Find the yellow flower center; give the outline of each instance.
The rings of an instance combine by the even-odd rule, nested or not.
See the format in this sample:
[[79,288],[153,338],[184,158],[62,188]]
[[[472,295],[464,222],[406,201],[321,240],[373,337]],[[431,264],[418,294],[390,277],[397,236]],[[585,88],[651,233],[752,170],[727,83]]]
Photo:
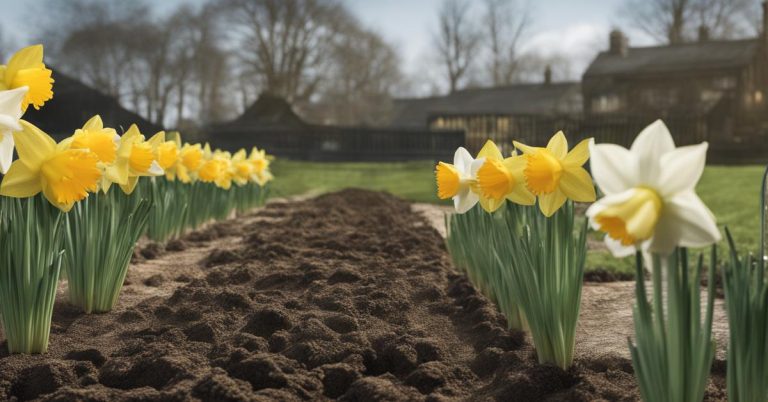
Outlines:
[[264,159],[256,159],[252,161],[254,168],[257,173],[261,173],[265,170],[267,165],[267,161]]
[[200,167],[202,160],[203,153],[201,149],[196,147],[194,148],[188,148],[182,152],[181,158],[181,162],[187,169],[191,171],[195,171]]
[[448,199],[453,197],[458,194],[460,187],[460,177],[458,171],[453,165],[442,162],[440,162],[436,167],[436,178],[438,190],[437,194],[440,199]]
[[176,143],[172,141],[168,141],[159,145],[157,150],[158,154],[158,163],[163,169],[167,169],[173,166],[176,162],[178,155],[178,149]]
[[554,192],[557,188],[563,171],[563,168],[559,160],[547,149],[540,149],[535,153],[526,155],[527,163],[524,172],[528,189],[535,195],[546,194]]
[[52,99],[53,95],[52,87],[53,87],[52,71],[44,67],[24,69],[17,71],[12,80],[10,86],[11,89],[20,88],[26,85],[29,89],[22,104],[22,109],[26,110],[31,103],[38,111],[46,101]]
[[244,161],[235,163],[235,168],[237,176],[242,179],[246,179],[250,178],[251,174],[253,171],[253,165]]
[[150,145],[151,144],[138,142],[133,145],[129,159],[129,165],[132,170],[141,173],[145,173],[150,170],[151,165],[155,158]]
[[205,182],[211,182],[215,180],[220,176],[221,176],[222,172],[225,167],[225,162],[221,160],[217,159],[212,159],[207,161],[202,165],[198,174],[200,179]]
[[495,159],[487,159],[478,171],[477,175],[478,181],[478,187],[483,196],[497,200],[501,200],[511,192],[515,184],[515,180],[510,171],[504,165],[502,161]]
[[621,204],[611,205],[596,215],[595,219],[601,231],[605,232],[612,238],[618,240],[625,246],[631,245],[648,239],[652,236],[662,211],[663,203],[658,194],[652,189],[644,187],[634,188],[634,193],[631,198]]
[[101,172],[97,166],[99,159],[95,153],[83,150],[70,149],[58,153],[44,162],[41,168],[41,172],[55,199],[58,203],[65,204],[76,202],[86,198],[88,191],[95,192],[98,188],[98,184],[101,177]]
[[117,145],[114,141],[114,133],[109,130],[78,130],[73,137],[71,147],[75,149],[87,149],[95,153],[101,162],[109,164],[113,163],[116,158]]

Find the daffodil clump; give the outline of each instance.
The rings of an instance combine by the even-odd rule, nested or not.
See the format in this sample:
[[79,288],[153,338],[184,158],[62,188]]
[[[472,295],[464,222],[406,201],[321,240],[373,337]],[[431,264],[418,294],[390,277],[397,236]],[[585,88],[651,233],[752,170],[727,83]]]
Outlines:
[[[532,147],[515,142],[516,151],[505,157],[494,143],[489,140],[474,159],[463,149],[458,150],[453,164],[439,163],[436,169],[438,196],[443,199],[453,198],[457,212],[468,214],[449,217],[447,244],[454,260],[483,293],[496,302],[507,318],[510,328],[530,330],[540,362],[555,364],[565,369],[572,364],[576,324],[579,312],[586,247],[586,221],[577,222],[572,201],[586,202],[595,201],[595,190],[590,176],[583,167],[589,156],[589,140],[582,141],[569,152],[567,141],[563,133],[556,133],[545,147]],[[472,208],[477,203],[486,214]]]
[[[121,135],[113,128],[105,127],[99,116],[94,116],[70,136],[58,143],[37,127],[21,118],[30,105],[38,109],[53,97],[53,78],[43,62],[43,47],[38,45],[22,49],[0,68],[0,170],[4,175],[0,188],[0,245],[4,255],[0,270],[0,311],[10,353],[41,353],[46,351],[52,310],[61,266],[67,270],[69,302],[89,313],[110,311],[117,301],[135,245],[143,233],[160,242],[179,235],[185,230],[197,227],[211,219],[227,217],[235,208],[243,212],[264,202],[265,187],[272,178],[269,168],[270,157],[255,148],[248,155],[244,149],[232,154],[196,144],[184,144],[179,135],[160,132],[147,138],[135,124]],[[14,147],[19,159],[12,160]]]
[[[717,260],[714,245],[709,262],[709,285],[707,302],[702,312],[700,296],[700,278],[704,260],[700,255],[695,264],[690,263],[687,248],[713,245],[721,238],[713,215],[694,192],[705,165],[707,143],[677,148],[664,122],[656,121],[641,132],[629,150],[611,143],[591,146],[591,167],[596,182],[604,196],[586,211],[593,228],[605,233],[607,246],[617,256],[636,255],[636,304],[634,309],[635,339],[630,343],[633,365],[643,399],[647,401],[702,401],[715,349],[711,331],[712,322],[714,273]],[[650,265],[652,300],[648,299],[644,278],[644,261]],[[666,277],[666,296],[663,290]]]

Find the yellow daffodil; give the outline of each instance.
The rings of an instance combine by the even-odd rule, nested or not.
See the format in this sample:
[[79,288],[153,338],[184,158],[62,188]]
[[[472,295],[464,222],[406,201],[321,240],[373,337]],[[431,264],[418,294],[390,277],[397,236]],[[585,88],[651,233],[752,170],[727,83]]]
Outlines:
[[203,148],[203,160],[198,171],[198,176],[200,180],[207,183],[211,183],[217,180],[223,173],[227,166],[225,161],[219,156],[211,151],[210,145],[206,143]]
[[246,157],[246,151],[242,148],[232,156],[232,164],[234,172],[234,176],[233,178],[236,184],[240,186],[246,185],[251,180],[255,181],[255,167]]
[[121,149],[118,149],[118,157],[120,165],[119,170],[119,175],[124,175],[127,179],[125,184],[118,182],[125,193],[130,195],[134,190],[140,177],[149,176],[159,176],[165,173],[156,160],[157,148],[164,140],[165,132],[160,132],[156,134],[150,139],[145,141],[145,137],[141,134],[136,125],[132,125],[126,133],[121,138]]
[[538,197],[540,209],[545,216],[552,216],[565,202],[568,198],[580,202],[591,202],[597,199],[593,183],[589,174],[582,166],[589,158],[589,146],[591,139],[584,140],[577,145],[569,153],[567,140],[562,132],[558,132],[550,140],[545,148],[528,146],[518,142],[514,142],[516,148],[524,153],[526,160],[526,165],[523,171],[528,190]]
[[12,133],[15,131],[20,131],[22,128],[19,121],[23,113],[21,105],[26,95],[28,87],[22,87],[17,89],[0,91],[0,172],[4,174],[7,172],[12,162],[14,147],[14,142]]
[[27,86],[28,90],[22,103],[22,110],[26,111],[27,107],[32,104],[37,110],[47,101],[53,98],[52,86],[54,81],[51,76],[53,72],[46,67],[43,61],[43,45],[35,45],[22,49],[13,55],[6,66],[0,66],[0,90],[16,89]]
[[214,183],[220,188],[227,190],[231,188],[231,185],[235,175],[235,172],[230,152],[216,150],[214,154],[213,158],[221,161],[222,165],[219,175],[215,178]]
[[173,180],[175,177],[175,169],[177,162],[179,153],[178,144],[174,141],[165,141],[157,146],[157,159],[159,166],[165,171],[167,179]]
[[272,157],[266,154],[265,150],[260,150],[255,147],[253,147],[248,159],[253,165],[255,174],[254,181],[261,186],[263,186],[269,181],[273,179],[273,177],[269,169]]
[[188,183],[195,179],[197,173],[203,162],[203,151],[200,144],[189,145],[191,144],[185,144],[179,152],[178,162],[176,168],[176,175],[181,182]]
[[695,193],[695,187],[704,169],[708,143],[676,148],[671,135],[662,121],[658,120],[642,131],[629,149],[612,144],[593,145],[591,166],[597,184],[605,196],[590,207],[587,212],[593,227],[606,233],[606,244],[615,256],[632,255],[639,247],[645,251],[667,255],[677,247],[703,247],[719,241],[721,236],[715,222],[714,216]]
[[480,204],[487,212],[492,212],[502,206],[506,200],[523,205],[531,205],[535,203],[535,196],[526,188],[523,170],[526,165],[525,157],[514,154],[505,159],[496,144],[488,140],[477,156],[486,159],[477,172],[477,188],[480,194]]
[[13,162],[0,187],[0,195],[19,198],[31,197],[41,192],[54,205],[63,211],[69,211],[75,203],[87,197],[89,192],[97,191],[102,174],[99,164],[99,157],[93,152],[83,149],[73,149],[61,144],[57,144],[52,138],[30,123],[21,120],[22,131],[13,133],[19,159]]

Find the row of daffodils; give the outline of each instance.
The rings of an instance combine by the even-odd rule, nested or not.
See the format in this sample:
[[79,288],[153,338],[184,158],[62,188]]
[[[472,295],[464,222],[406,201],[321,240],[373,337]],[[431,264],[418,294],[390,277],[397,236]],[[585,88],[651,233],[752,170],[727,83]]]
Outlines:
[[[233,153],[212,149],[207,145],[183,143],[178,133],[159,132],[147,139],[134,124],[120,136],[114,128],[104,127],[100,116],[94,116],[69,137],[58,143],[34,125],[22,119],[29,105],[39,110],[53,95],[53,77],[43,62],[43,47],[39,45],[22,49],[0,68],[0,169],[4,175],[0,188],[0,313],[9,351],[13,353],[41,353],[47,350],[53,305],[61,269],[68,279],[68,300],[87,313],[110,311],[117,302],[137,240],[145,234],[154,241],[165,242],[212,220],[225,218],[235,211],[244,212],[263,203],[272,177],[269,168],[271,158],[261,149]],[[19,159],[13,160],[14,148]]]
[[[651,402],[702,401],[715,350],[711,331],[712,325],[715,269],[708,269],[708,295],[705,306],[701,306],[700,281],[704,264],[703,255],[690,262],[688,249],[713,245],[708,267],[717,266],[716,243],[722,238],[713,215],[696,194],[694,189],[704,169],[708,144],[676,147],[664,122],[656,121],[639,134],[629,150],[615,144],[596,144],[589,138],[569,150],[565,136],[558,132],[545,147],[533,147],[515,142],[512,156],[505,157],[490,140],[474,159],[463,147],[456,151],[453,164],[440,162],[435,169],[439,198],[453,199],[457,214],[447,216],[447,245],[455,263],[484,294],[495,302],[513,329],[529,331],[540,362],[566,368],[572,365],[585,262],[588,226],[605,234],[605,243],[616,257],[636,255],[636,302],[634,310],[635,337],[629,344],[635,373],[643,400]],[[731,257],[722,265],[730,330],[727,376],[729,399],[733,401],[764,401],[768,399],[768,290],[763,259],[741,261],[731,240]],[[574,211],[574,202],[591,203],[582,219]],[[650,291],[646,291],[645,268],[650,271]],[[595,183],[603,196],[597,201]],[[589,159],[590,174],[584,167]]]

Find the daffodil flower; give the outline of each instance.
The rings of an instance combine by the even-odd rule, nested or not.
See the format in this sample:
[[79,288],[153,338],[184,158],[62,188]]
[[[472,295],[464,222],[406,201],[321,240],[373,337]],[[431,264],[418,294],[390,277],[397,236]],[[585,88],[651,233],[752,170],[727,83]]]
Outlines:
[[210,146],[207,142],[203,148],[203,161],[198,171],[198,176],[201,181],[208,183],[215,182],[224,172],[227,167],[226,161],[218,154],[214,154],[210,148]]
[[240,186],[243,186],[255,178],[255,167],[246,157],[246,151],[242,148],[232,156],[232,164],[234,171],[234,176],[233,180]]
[[125,184],[118,182],[125,193],[130,195],[134,190],[140,177],[149,176],[159,176],[164,174],[164,170],[160,166],[156,160],[157,148],[164,140],[165,132],[156,133],[153,137],[146,141],[136,125],[132,125],[126,133],[121,138],[121,145],[118,150],[117,174],[126,178]]
[[272,157],[266,154],[265,150],[260,150],[255,147],[253,147],[248,159],[254,168],[254,175],[253,181],[254,181],[261,186],[263,186],[269,181],[273,179],[273,177],[269,169]]
[[221,161],[222,165],[219,175],[215,178],[214,183],[220,188],[227,190],[231,189],[232,182],[234,178],[235,174],[233,163],[229,152],[221,151],[217,150],[214,154],[213,158]]
[[438,190],[438,197],[441,199],[453,198],[455,210],[459,213],[464,213],[470,210],[480,200],[473,187],[476,183],[476,177],[477,171],[484,162],[484,158],[474,159],[465,148],[459,146],[454,155],[454,164],[439,162],[435,171]]
[[517,149],[523,152],[526,159],[526,165],[523,172],[528,190],[538,197],[539,205],[543,214],[548,217],[553,215],[565,202],[568,198],[578,202],[591,202],[597,199],[593,183],[589,174],[582,166],[589,158],[589,146],[591,139],[584,140],[578,144],[569,152],[567,140],[562,132],[558,132],[550,140],[546,147],[531,147],[515,141],[514,144]]
[[66,144],[58,144],[50,137],[32,124],[21,120],[22,130],[13,134],[19,159],[12,163],[0,186],[0,195],[19,198],[27,198],[42,192],[48,201],[63,211],[69,211],[75,203],[87,197],[89,192],[97,191],[102,172],[98,165],[99,157],[89,150],[69,148]]
[[523,205],[533,205],[536,197],[526,188],[523,170],[526,165],[526,159],[515,154],[505,159],[496,144],[489,140],[479,152],[478,157],[484,157],[485,161],[477,172],[477,188],[479,189],[481,206],[488,212],[493,212],[503,205],[506,200]]
[[196,178],[196,174],[203,162],[203,151],[200,144],[189,145],[191,144],[185,144],[179,152],[179,155],[175,173],[178,179],[184,183],[189,183]]
[[43,61],[43,45],[35,45],[22,49],[13,55],[6,66],[0,66],[0,90],[15,89],[25,87],[29,88],[22,103],[22,110],[25,111],[29,105],[33,105],[37,110],[47,101],[53,98],[52,86],[54,81],[51,76],[53,72],[46,67]]
[[14,146],[13,132],[22,130],[19,120],[23,114],[22,107],[22,103],[28,89],[27,87],[22,87],[17,89],[0,91],[0,171],[4,174],[7,172],[12,162]]
[[676,148],[672,137],[662,120],[658,120],[640,132],[629,150],[615,144],[600,144],[591,146],[591,168],[597,184],[605,196],[586,210],[593,227],[607,233],[606,242],[615,256],[625,256],[633,253],[639,248],[652,253],[667,255],[677,247],[703,247],[719,241],[720,233],[716,225],[714,216],[695,193],[695,187],[704,169],[708,143]]
[[175,174],[179,153],[178,145],[176,141],[167,141],[160,143],[157,147],[157,161],[159,165],[165,172],[167,180],[175,180]]

